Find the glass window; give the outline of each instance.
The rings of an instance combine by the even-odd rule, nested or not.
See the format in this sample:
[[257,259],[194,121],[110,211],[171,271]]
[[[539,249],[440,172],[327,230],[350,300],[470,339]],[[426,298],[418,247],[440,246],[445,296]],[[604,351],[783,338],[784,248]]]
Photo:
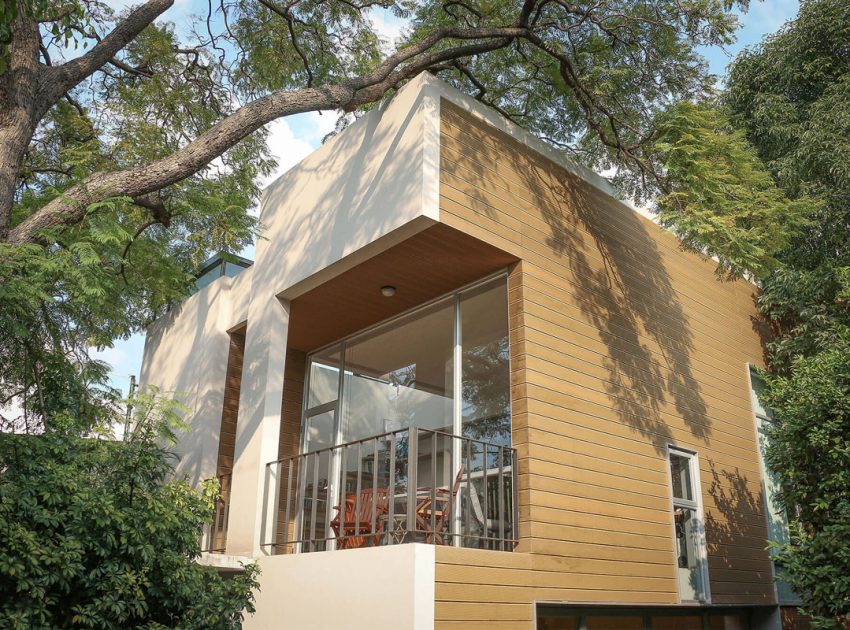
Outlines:
[[336,345],[313,356],[310,363],[309,378],[309,394],[307,404],[307,410],[336,400],[338,396],[339,382],[340,345]]
[[707,581],[704,547],[704,530],[699,505],[696,500],[699,491],[696,485],[696,458],[693,454],[671,448],[669,452],[672,487],[678,585],[680,599],[684,601],[705,601]]
[[462,435],[498,444],[509,445],[511,425],[509,347],[506,283],[502,281],[480,287],[462,295],[460,304],[461,316],[462,374]]
[[348,442],[413,426],[452,433],[453,397],[454,309],[453,300],[446,300],[422,312],[388,326],[346,345],[343,405],[342,442]]
[[[769,540],[778,544],[788,543],[790,539],[787,516],[784,510],[777,500],[779,485],[777,477],[766,468],[765,458],[769,437],[769,427],[774,421],[774,412],[760,401],[766,386],[763,380],[752,367],[750,371],[752,401],[755,414],[756,429],[760,453],[760,461],[764,490],[764,499]],[[799,599],[793,592],[787,582],[778,579],[776,583],[778,600],[780,604],[796,605],[800,603]]]
[[690,459],[683,456],[671,453],[670,460],[673,496],[679,499],[693,500],[692,482],[690,474]]

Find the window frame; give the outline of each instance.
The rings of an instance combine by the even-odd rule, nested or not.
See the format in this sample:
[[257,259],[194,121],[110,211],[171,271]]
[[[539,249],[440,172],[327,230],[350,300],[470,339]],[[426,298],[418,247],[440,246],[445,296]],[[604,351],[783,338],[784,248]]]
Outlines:
[[[673,445],[668,443],[666,450],[666,465],[671,505],[670,511],[674,554],[676,550],[676,534],[675,511],[677,507],[693,510],[695,514],[697,532],[696,539],[696,556],[697,564],[702,583],[702,598],[696,599],[684,599],[679,588],[678,561],[674,561],[674,575],[676,579],[678,600],[680,604],[711,604],[711,592],[709,574],[705,522],[699,468],[699,457],[698,452]],[[673,455],[684,457],[688,461],[691,484],[691,490],[692,500],[676,498],[674,494],[671,464]]]
[[[758,377],[756,364],[748,362],[745,366],[747,382],[750,396],[755,443],[760,466],[762,498],[765,522],[768,533],[767,541],[771,541],[769,520],[771,516],[771,508],[766,476],[771,474],[764,457],[761,443],[759,421],[766,424],[774,424],[778,421],[770,415],[770,409],[759,400],[756,390],[754,377]],[[799,606],[803,601],[790,588],[789,584],[777,576],[775,552],[771,549],[769,553],[771,562],[771,574],[776,602],[780,606]],[[785,584],[791,596],[786,596],[780,592],[780,583]],[[783,509],[783,514],[787,528],[788,518]],[[765,413],[759,413],[759,407],[765,411]]]

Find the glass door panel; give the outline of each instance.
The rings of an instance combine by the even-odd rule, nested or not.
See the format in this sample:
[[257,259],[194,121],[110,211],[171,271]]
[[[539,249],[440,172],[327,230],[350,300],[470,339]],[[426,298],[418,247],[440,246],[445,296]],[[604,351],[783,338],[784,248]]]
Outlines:
[[300,506],[301,540],[316,541],[309,551],[324,549],[328,525],[333,512],[332,507],[335,503],[330,481],[334,476],[332,453],[328,448],[333,445],[333,428],[335,421],[335,403],[330,403],[331,408],[325,411],[319,411],[313,415],[305,415],[305,454],[302,458],[300,489]]
[[452,432],[453,396],[454,300],[447,300],[346,344],[342,415],[342,443],[414,426],[422,428]]
[[511,485],[512,472],[510,451],[497,446],[511,446],[511,420],[509,342],[506,282],[503,278],[461,294],[460,303],[461,347],[461,436],[481,441],[468,442],[463,458],[470,482],[468,494],[464,495],[466,516],[460,524],[467,539],[482,541],[482,546],[490,546],[490,540],[501,538],[500,527],[505,528],[504,534],[510,534],[513,492]]

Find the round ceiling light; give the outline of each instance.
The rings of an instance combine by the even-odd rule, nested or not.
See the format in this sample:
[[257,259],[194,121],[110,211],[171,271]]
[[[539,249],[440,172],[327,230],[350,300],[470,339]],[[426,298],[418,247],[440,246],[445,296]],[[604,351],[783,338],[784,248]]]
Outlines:
[[393,297],[396,293],[396,287],[391,285],[386,285],[381,288],[381,292],[383,296],[388,297]]

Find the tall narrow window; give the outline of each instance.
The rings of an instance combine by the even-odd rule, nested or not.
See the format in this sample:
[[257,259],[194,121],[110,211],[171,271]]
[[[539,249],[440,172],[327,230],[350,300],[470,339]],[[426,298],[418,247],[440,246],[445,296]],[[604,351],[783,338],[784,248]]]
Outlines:
[[[788,543],[790,539],[787,516],[776,497],[779,489],[777,477],[766,467],[765,456],[768,443],[768,430],[771,424],[775,422],[772,410],[761,402],[761,396],[765,387],[765,383],[752,367],[750,373],[752,402],[755,415],[755,421],[760,453],[760,463],[763,481],[763,491],[769,540],[778,544]],[[777,599],[780,604],[796,605],[801,602],[784,580],[776,580]]]
[[705,557],[704,527],[700,507],[696,457],[693,453],[669,448],[669,460],[672,484],[672,499],[674,517],[678,586],[681,601],[707,601],[707,583],[708,585]]

